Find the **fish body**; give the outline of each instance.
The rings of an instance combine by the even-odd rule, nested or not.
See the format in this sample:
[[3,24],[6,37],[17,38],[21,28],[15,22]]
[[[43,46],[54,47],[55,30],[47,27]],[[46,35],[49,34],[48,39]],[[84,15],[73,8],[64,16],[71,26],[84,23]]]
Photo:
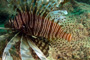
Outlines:
[[22,31],[23,34],[23,32],[27,35],[31,35],[35,36],[44,37],[48,39],[49,40],[53,40],[55,38],[63,38],[69,41],[70,41],[72,37],[70,33],[63,32],[65,31],[63,29],[62,31],[62,26],[60,25],[60,21],[62,21],[66,19],[64,15],[68,14],[66,10],[58,10],[56,9],[58,4],[54,1],[50,1],[46,3],[41,0],[36,0],[38,1],[34,0],[28,1],[28,0],[23,3],[22,6],[20,4],[21,0],[19,1],[13,0],[17,2],[16,4],[19,3],[18,7],[17,5],[14,5],[14,8],[17,10],[18,14],[14,17],[15,18],[10,20],[10,24],[13,24],[11,25],[15,30],[19,30]]
[[[10,52],[9,52],[12,47],[16,44],[18,46],[19,46],[20,52],[19,51],[20,57],[23,60],[32,60],[36,59],[47,60],[48,54],[49,54],[48,50],[49,52],[49,47],[52,43],[53,42],[56,40],[61,39],[66,39],[67,41],[71,41],[72,37],[71,33],[68,33],[63,30],[65,29],[62,29],[63,25],[62,27],[62,22],[66,21],[67,19],[66,15],[69,13],[65,10],[60,10],[59,8],[60,0],[59,1],[57,0],[7,0],[8,4],[8,6],[12,8],[16,13],[15,17],[9,19],[8,24],[7,22],[5,26],[8,27],[5,29],[10,28],[7,30],[11,30],[12,34],[13,35],[14,35],[9,42],[5,48],[3,53],[2,60],[10,59],[11,58],[12,60],[13,58]],[[0,40],[2,40],[7,39],[6,35],[2,36],[0,36],[0,38],[5,38]],[[17,42],[21,43],[18,45]],[[11,34],[7,34],[10,36],[11,36]],[[11,57],[9,58],[7,57]]]

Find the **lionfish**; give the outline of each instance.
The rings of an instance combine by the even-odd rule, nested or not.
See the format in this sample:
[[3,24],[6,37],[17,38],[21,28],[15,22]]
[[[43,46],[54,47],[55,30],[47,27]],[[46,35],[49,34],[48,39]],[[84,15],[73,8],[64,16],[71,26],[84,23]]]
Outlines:
[[63,31],[61,23],[66,20],[66,15],[69,13],[65,10],[61,10],[59,9],[60,5],[60,3],[64,2],[64,0],[58,0],[60,1],[56,0],[7,0],[8,4],[8,6],[12,7],[16,12],[16,13],[15,17],[9,19],[9,21],[5,24],[5,28],[0,28],[1,29],[5,29],[9,30],[9,33],[0,36],[0,42],[1,40],[5,40],[7,39],[11,36],[13,36],[9,42],[8,43],[5,49],[4,50],[2,58],[2,60],[13,60],[13,56],[12,58],[10,51],[9,50],[18,42],[20,42],[20,56],[22,60],[31,60],[29,59],[33,60],[38,59],[45,60],[49,60],[47,59],[49,47],[50,42],[55,40],[56,39],[60,38],[60,39],[62,38],[68,40],[66,41],[70,41],[72,37],[73,36],[69,33]]

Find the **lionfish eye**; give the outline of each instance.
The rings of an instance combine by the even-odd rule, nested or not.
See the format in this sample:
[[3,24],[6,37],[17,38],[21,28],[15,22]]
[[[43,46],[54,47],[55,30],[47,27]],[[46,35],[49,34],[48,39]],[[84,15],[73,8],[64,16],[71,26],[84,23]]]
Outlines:
[[22,27],[23,28],[25,28],[24,24]]

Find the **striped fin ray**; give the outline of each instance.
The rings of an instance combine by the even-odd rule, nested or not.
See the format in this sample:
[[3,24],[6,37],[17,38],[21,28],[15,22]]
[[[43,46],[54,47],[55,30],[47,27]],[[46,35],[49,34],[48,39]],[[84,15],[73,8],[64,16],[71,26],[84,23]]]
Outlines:
[[13,8],[15,11],[17,7],[18,8],[21,10],[21,3],[24,3],[20,0],[16,1],[18,0],[7,0],[8,4],[8,6]]
[[0,41],[2,41],[10,37],[10,36],[14,36],[13,35],[12,33],[14,32],[12,32],[2,35],[0,35]]
[[41,60],[48,60],[44,54],[42,52],[36,45],[37,44],[32,43],[34,42],[29,39],[27,39],[27,41],[29,45],[34,51]]
[[[46,16],[48,12],[52,11],[53,8],[55,8],[55,3],[51,2],[47,3],[49,4],[44,5],[42,9],[41,9],[39,13],[40,13],[40,16],[43,16],[46,12]],[[44,17],[45,17],[45,16],[44,15]]]
[[9,50],[14,46],[16,42],[19,42],[19,37],[17,37],[18,33],[9,41],[9,42],[4,50],[2,58],[2,60],[13,60],[13,58],[10,53]]
[[[43,53],[47,58],[49,54],[49,52],[48,54],[49,48],[49,44],[48,40],[44,38],[38,37],[39,38],[35,38],[32,40]],[[37,56],[33,50],[32,49],[32,54],[34,58],[37,58]]]
[[[14,7],[15,8],[20,10],[19,13],[21,12],[21,13],[26,11],[27,13],[27,9],[30,14],[34,14],[42,17],[45,18],[48,14],[48,13],[52,14],[50,13],[59,9],[57,9],[58,1],[56,0],[57,1],[53,0],[52,1],[50,0],[44,0],[46,1],[42,0],[15,0],[11,1],[13,0],[8,0],[9,4],[13,5]],[[53,17],[52,15],[51,17]],[[58,12],[58,14],[59,14],[59,13]],[[54,13],[54,15],[55,15],[55,14]]]
[[[26,9],[30,10],[28,11],[31,12],[31,13],[35,11],[36,10],[37,10],[36,13],[37,14],[41,14],[41,17],[47,10],[47,13],[53,10],[50,10],[56,7],[57,7],[58,3],[57,4],[58,1],[51,0],[53,1],[49,0],[44,0],[46,1],[42,0],[7,0],[9,4],[7,5],[13,6],[14,9],[19,9],[21,11],[25,11]],[[37,6],[37,9],[34,9],[36,8]]]
[[[49,50],[48,42],[46,41],[43,40],[42,42],[40,39],[29,37],[31,36],[27,37],[22,36],[21,39],[20,47],[21,59],[24,60],[31,60],[29,59],[34,60],[42,59],[40,60],[46,59],[47,60],[47,58],[46,58],[48,55],[48,48]],[[45,42],[46,42],[48,43],[46,44]],[[43,43],[43,41],[44,41],[44,42]],[[34,43],[33,44],[33,42],[34,42]],[[43,55],[43,53],[44,53],[44,54]]]
[[26,43],[26,38],[22,38],[24,37],[22,35],[21,40],[20,48],[21,58],[23,60],[35,60],[32,56],[30,51],[29,48],[30,48],[27,42]]

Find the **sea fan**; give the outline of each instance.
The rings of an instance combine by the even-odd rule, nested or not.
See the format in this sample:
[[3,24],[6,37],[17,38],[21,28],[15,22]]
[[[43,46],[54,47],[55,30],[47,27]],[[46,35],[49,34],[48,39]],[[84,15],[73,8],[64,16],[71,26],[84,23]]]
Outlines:
[[[48,60],[47,57],[48,55],[49,45],[51,41],[55,41],[54,40],[59,38],[62,39],[62,38],[68,40],[66,41],[70,41],[72,39],[72,35],[69,33],[65,32],[62,28],[62,22],[66,21],[66,18],[69,18],[65,16],[69,13],[65,10],[61,10],[59,9],[60,7],[60,3],[65,1],[61,0],[60,1],[54,0],[44,0],[46,1],[42,0],[7,0],[8,4],[8,6],[13,8],[14,11],[16,11],[16,16],[12,18],[10,18],[8,22],[5,24],[5,28],[0,27],[0,29],[5,29],[9,31],[9,33],[0,36],[0,41],[8,39],[11,36],[13,36],[9,42],[8,43],[4,50],[2,58],[2,60],[13,60],[13,58],[10,52],[10,49],[14,47],[17,42],[20,42],[20,56],[22,60],[31,60],[29,59],[33,60],[35,59]],[[32,55],[35,54],[37,55]]]

